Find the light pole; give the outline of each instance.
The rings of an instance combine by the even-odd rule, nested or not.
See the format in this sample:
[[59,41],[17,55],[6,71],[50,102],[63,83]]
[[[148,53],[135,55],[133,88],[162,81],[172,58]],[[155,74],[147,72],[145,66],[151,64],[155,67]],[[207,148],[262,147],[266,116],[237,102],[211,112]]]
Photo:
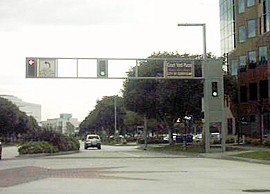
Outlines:
[[[204,132],[205,146],[205,151],[206,153],[210,151],[210,138],[209,140],[210,133],[209,129],[210,125],[208,116],[208,104],[209,102],[207,96],[204,96],[203,100],[204,102],[204,107],[203,107],[205,114]],[[179,26],[196,27],[198,27],[196,26],[202,27],[203,39],[203,57],[204,61],[207,57],[206,44],[206,24],[204,23],[178,23],[178,27]],[[207,93],[208,90],[206,85],[207,81],[207,77],[205,77],[204,69],[202,66],[202,76],[204,77],[203,81],[204,89],[204,94],[208,94]]]
[[115,137],[116,139],[118,135],[117,124],[117,106],[116,101],[118,96],[116,96],[118,95],[114,96],[114,121],[115,133]]
[[206,59],[207,58],[206,47],[206,24],[204,23],[179,23],[178,26],[192,26],[190,27],[196,26],[200,26],[202,27],[203,37],[203,59]]

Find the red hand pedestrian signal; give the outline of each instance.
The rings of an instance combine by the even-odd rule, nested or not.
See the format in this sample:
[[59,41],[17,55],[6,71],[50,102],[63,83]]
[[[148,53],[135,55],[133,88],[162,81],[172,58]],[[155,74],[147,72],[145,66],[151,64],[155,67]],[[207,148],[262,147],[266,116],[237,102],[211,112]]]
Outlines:
[[27,61],[26,68],[26,77],[29,78],[33,78],[37,77],[37,66],[36,68],[37,64],[36,61],[38,61],[34,58],[27,58],[26,61]]

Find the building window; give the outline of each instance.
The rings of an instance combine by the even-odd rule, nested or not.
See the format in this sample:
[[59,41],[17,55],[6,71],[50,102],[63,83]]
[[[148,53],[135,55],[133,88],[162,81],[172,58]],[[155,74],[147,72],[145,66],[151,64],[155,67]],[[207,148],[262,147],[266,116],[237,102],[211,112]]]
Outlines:
[[247,7],[250,7],[255,5],[255,0],[247,0]]
[[239,29],[239,42],[241,43],[246,42],[246,38],[247,40],[246,35],[246,30],[245,26],[240,26]]
[[247,87],[245,86],[241,86],[240,89],[240,102],[247,102]]
[[231,75],[237,75],[238,71],[238,60],[235,60],[235,59],[231,61]]
[[258,94],[257,87],[257,83],[250,83],[249,86],[249,100],[253,101],[257,101],[257,92]]
[[268,94],[268,80],[261,80],[260,83],[260,99],[267,99],[269,95]]
[[263,0],[262,3],[262,16],[260,21],[261,23],[260,27],[261,29],[260,31],[263,33],[265,33],[270,30],[270,4],[269,0],[267,1],[268,0]]
[[259,61],[260,65],[267,65],[268,63],[268,53],[267,46],[262,46],[264,47],[259,47]]
[[257,61],[256,58],[256,52],[254,51],[252,51],[248,53],[248,67],[249,69],[253,69],[256,68]]
[[246,70],[246,56],[240,56],[239,60],[240,58],[240,72],[245,72]]
[[248,23],[248,38],[252,38],[256,36],[256,20],[249,20]]
[[238,11],[239,15],[240,13],[244,13],[245,11],[245,0],[238,0]]

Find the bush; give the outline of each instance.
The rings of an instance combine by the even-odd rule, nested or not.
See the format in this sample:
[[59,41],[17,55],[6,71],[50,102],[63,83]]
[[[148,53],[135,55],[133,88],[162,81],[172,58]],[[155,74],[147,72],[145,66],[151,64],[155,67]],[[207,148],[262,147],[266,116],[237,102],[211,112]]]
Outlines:
[[268,146],[270,146],[270,139],[268,138],[264,140],[263,145]]
[[49,130],[36,130],[38,131],[33,131],[25,136],[24,139],[25,142],[32,141],[45,141],[51,144],[56,150],[57,151],[70,151],[79,150],[80,146],[79,142],[76,138],[67,136],[58,132],[53,131]]
[[30,142],[23,144],[19,147],[18,151],[20,155],[25,154],[30,154],[47,153],[55,153],[56,151],[54,147],[47,142],[43,141],[39,141],[41,142]]
[[227,135],[226,142],[227,143],[235,143],[235,136],[229,135],[228,137]]
[[[148,137],[147,139],[147,143],[150,144],[158,144],[165,143],[165,142],[162,138]],[[139,137],[141,138],[138,138],[137,143],[140,144],[144,144],[145,142],[143,137]]]

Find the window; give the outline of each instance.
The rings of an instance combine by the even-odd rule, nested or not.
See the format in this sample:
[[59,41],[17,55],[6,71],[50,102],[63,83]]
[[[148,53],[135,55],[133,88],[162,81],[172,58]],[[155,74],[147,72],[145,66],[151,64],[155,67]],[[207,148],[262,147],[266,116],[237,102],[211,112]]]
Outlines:
[[256,20],[249,20],[248,23],[248,38],[252,38],[256,36]]
[[245,72],[246,70],[246,56],[240,56],[240,72]]
[[264,47],[259,47],[259,61],[260,65],[267,65],[268,63],[268,55],[267,46],[262,46]]
[[261,22],[261,26],[260,24],[261,30],[259,30],[263,33],[265,33],[270,30],[269,21],[270,17],[269,19],[270,4],[269,1],[263,0],[262,3],[262,11]]
[[254,101],[258,100],[257,99],[257,92],[258,94],[257,89],[257,83],[250,83],[249,86],[249,100]]
[[247,102],[247,87],[245,86],[241,86],[240,89],[240,102]]
[[249,61],[248,66],[249,69],[252,69],[256,68],[256,61],[257,63],[256,56],[256,52],[254,51],[252,51],[248,53],[248,63]]
[[247,0],[247,7],[250,7],[255,5],[255,0]]
[[231,61],[231,75],[237,75],[238,69],[238,60],[235,60],[235,59]]
[[240,26],[239,29],[239,42],[241,43],[246,42],[246,30],[245,26]]
[[263,99],[268,98],[268,80],[261,80],[260,83],[260,99]]
[[238,11],[239,15],[240,13],[244,13],[245,11],[245,0],[238,0]]

